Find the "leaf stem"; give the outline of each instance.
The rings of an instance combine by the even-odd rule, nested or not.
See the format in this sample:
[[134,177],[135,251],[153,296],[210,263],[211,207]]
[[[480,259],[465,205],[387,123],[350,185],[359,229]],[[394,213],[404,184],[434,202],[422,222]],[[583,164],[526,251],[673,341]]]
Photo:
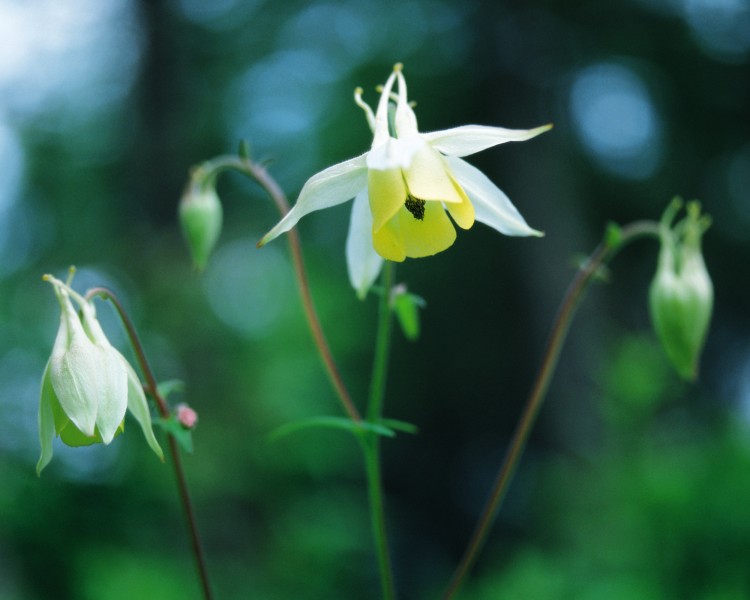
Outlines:
[[564,296],[554,321],[540,367],[507,451],[496,477],[487,501],[463,556],[442,598],[446,600],[452,599],[458,591],[481,551],[504,498],[546,395],[574,314],[582,299],[585,291],[601,267],[629,242],[644,236],[658,236],[659,224],[651,221],[640,221],[618,230],[616,239],[605,239],[579,268]]
[[[186,519],[190,541],[203,594],[205,600],[212,600],[213,596],[209,581],[204,550],[198,532],[197,521],[177,443],[173,435],[167,433],[168,441],[180,499]],[[96,287],[88,290],[86,294],[87,299],[98,296],[113,303],[124,326],[145,380],[144,390],[154,401],[161,417],[165,419],[169,417],[169,408],[166,401],[159,392],[156,380],[132,321],[119,299],[113,291],[104,287]]]

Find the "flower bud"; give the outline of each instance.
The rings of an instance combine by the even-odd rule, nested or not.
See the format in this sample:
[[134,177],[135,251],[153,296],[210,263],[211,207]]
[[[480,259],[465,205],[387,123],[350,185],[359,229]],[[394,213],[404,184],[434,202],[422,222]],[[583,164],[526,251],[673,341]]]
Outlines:
[[205,266],[221,232],[223,216],[222,206],[214,187],[213,181],[197,181],[192,178],[181,200],[179,208],[179,215],[183,233],[186,239],[196,268],[201,271]]
[[[80,446],[98,443],[109,444],[113,438],[124,430],[125,411],[129,408],[141,425],[149,445],[161,457],[162,453],[153,435],[148,409],[142,387],[133,370],[122,355],[109,343],[96,317],[93,303],[76,294],[67,284],[48,275],[44,278],[52,283],[61,307],[61,320],[51,356],[43,374],[39,413],[40,442],[42,450],[37,469],[38,474],[52,459],[52,441],[56,434],[68,446]],[[71,297],[81,308],[81,316],[76,312]]]
[[650,313],[655,330],[671,362],[681,376],[688,380],[694,380],[697,375],[699,360],[709,326],[713,303],[713,286],[704,262],[701,250],[701,237],[710,224],[709,217],[700,215],[700,206],[696,201],[687,205],[687,216],[671,229],[671,223],[682,203],[677,198],[665,212],[660,225],[661,246],[656,273],[650,288]]
[[197,412],[186,404],[182,403],[182,404],[177,405],[175,413],[176,419],[178,422],[184,429],[191,430],[196,427],[198,420]]

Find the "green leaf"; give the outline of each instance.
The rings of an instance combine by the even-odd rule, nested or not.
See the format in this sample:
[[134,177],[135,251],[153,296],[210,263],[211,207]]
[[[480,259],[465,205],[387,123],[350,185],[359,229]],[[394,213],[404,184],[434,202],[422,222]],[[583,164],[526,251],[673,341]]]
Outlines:
[[395,294],[392,300],[392,306],[404,334],[407,339],[413,341],[419,338],[420,332],[420,320],[419,309],[427,305],[425,300],[419,296],[403,291],[403,292]]
[[301,420],[281,426],[268,435],[269,440],[275,441],[292,433],[311,428],[327,428],[338,429],[351,432],[356,435],[360,435],[365,432],[373,433],[387,437],[395,437],[395,433],[392,429],[380,424],[376,424],[365,421],[356,422],[350,419],[343,417],[321,416]]
[[604,237],[605,244],[610,248],[615,249],[619,247],[622,241],[622,231],[621,227],[617,224],[613,222],[609,222],[607,225]]
[[193,447],[192,432],[184,427],[173,418],[166,419],[156,418],[154,420],[154,424],[162,428],[167,433],[172,435],[185,452],[189,453],[193,453]]
[[184,381],[174,379],[161,382],[157,384],[157,390],[160,396],[165,399],[168,399],[173,393],[182,391],[184,388]]
[[415,435],[419,433],[419,430],[417,426],[413,424],[407,422],[394,419],[381,419],[380,423],[386,427],[393,430],[411,434]]

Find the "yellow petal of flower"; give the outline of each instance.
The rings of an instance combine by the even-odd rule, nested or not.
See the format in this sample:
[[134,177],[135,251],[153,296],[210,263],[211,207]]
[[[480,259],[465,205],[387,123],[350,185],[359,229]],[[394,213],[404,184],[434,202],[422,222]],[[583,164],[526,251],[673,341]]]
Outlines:
[[403,170],[409,192],[413,197],[425,200],[438,200],[450,203],[460,203],[464,200],[453,185],[443,158],[428,144],[424,140],[420,140],[419,149],[414,153],[410,165]]
[[394,217],[391,221],[377,231],[373,231],[372,235],[373,245],[376,252],[385,259],[397,262],[403,262],[406,257],[406,250],[400,230],[398,217]]
[[398,214],[402,234],[404,238],[407,257],[416,258],[430,256],[449,248],[454,242],[456,238],[456,231],[441,204],[437,202],[426,202],[423,220],[415,219],[411,213],[405,209]]
[[471,228],[475,220],[475,213],[473,205],[465,192],[461,186],[449,172],[450,179],[454,187],[462,200],[461,203],[447,203],[446,207],[456,224],[463,229],[467,229]]
[[452,245],[456,238],[455,230],[440,202],[425,202],[423,219],[418,219],[404,207],[386,224],[378,231],[373,233],[373,244],[376,251],[386,259],[401,262],[407,257],[414,258],[424,257],[433,255],[446,249]]
[[408,194],[401,169],[378,170],[370,169],[368,173],[368,188],[370,209],[373,217],[373,232],[379,231],[403,206]]

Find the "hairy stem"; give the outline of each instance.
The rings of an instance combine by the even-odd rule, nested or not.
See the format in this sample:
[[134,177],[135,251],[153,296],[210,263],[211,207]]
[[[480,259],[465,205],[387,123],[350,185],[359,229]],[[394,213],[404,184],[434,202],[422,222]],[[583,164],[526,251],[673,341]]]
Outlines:
[[[190,495],[178,445],[173,435],[168,433],[167,437],[180,498],[187,524],[191,546],[205,600],[212,600],[213,596],[209,581],[204,550],[200,540],[194,508]],[[169,408],[166,401],[159,392],[156,380],[132,321],[114,292],[104,287],[96,287],[89,290],[86,295],[87,299],[99,296],[112,302],[116,309],[125,328],[135,355],[145,379],[144,390],[154,401],[161,417],[165,419],[169,417]]]
[[443,596],[443,600],[450,600],[455,596],[485,543],[521,457],[555,371],[560,353],[576,310],[582,300],[584,293],[602,265],[612,258],[624,245],[638,238],[646,236],[658,236],[658,223],[647,221],[634,223],[618,231],[616,239],[607,239],[599,245],[578,270],[564,296],[553,324],[540,367],[507,451],[496,477],[487,501],[462,558]]

